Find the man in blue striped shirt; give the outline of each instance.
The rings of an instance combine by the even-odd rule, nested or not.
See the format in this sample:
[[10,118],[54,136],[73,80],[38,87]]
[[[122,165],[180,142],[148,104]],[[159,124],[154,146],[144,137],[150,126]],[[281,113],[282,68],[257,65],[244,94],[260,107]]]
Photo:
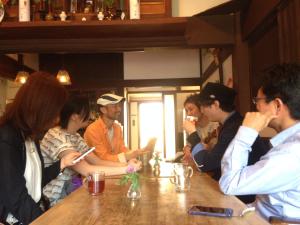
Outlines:
[[[258,91],[257,97],[253,99],[256,105],[258,112],[251,112],[247,113],[244,120],[235,137],[230,144],[225,153],[222,160],[222,175],[219,181],[220,187],[225,194],[234,195],[241,195],[256,194],[257,196],[253,204],[262,216],[266,218],[273,216],[300,219],[300,111],[300,65],[294,64],[285,64],[283,65],[276,65],[263,72],[264,77],[262,85]],[[251,166],[247,166],[248,156],[251,151],[251,146],[260,131],[268,126],[273,128],[279,133],[270,140],[272,147],[258,162]]]

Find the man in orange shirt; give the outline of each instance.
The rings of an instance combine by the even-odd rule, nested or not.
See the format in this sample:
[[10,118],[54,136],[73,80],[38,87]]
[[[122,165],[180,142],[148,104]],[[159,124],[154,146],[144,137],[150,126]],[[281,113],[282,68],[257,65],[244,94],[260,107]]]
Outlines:
[[124,98],[120,96],[112,94],[104,94],[97,100],[97,104],[100,106],[99,109],[100,115],[99,119],[94,122],[88,126],[84,134],[85,140],[89,146],[96,146],[95,152],[98,157],[104,160],[114,161],[119,162],[126,162],[131,159],[143,154],[147,153],[153,150],[155,142],[154,140],[150,140],[148,144],[145,148],[136,150],[130,150],[125,146],[123,138],[121,126],[115,122],[120,115]]

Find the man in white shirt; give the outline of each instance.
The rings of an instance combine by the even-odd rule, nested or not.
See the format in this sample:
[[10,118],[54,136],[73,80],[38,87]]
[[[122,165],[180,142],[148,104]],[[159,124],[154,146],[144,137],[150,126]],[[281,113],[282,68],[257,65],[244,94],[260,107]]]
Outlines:
[[[253,204],[261,215],[266,219],[272,216],[287,218],[300,219],[300,110],[300,65],[294,64],[285,64],[283,65],[276,65],[263,72],[264,77],[262,85],[258,91],[257,96],[253,100],[256,105],[258,112],[248,112],[246,115],[242,125],[223,156],[221,167],[222,167],[222,175],[219,181],[220,187],[225,194],[234,195],[240,195],[257,194],[256,200]],[[279,133],[270,140],[272,147],[270,151],[262,157],[258,162],[251,166],[247,166],[248,155],[252,151],[251,146],[260,131],[268,126],[273,128]]]

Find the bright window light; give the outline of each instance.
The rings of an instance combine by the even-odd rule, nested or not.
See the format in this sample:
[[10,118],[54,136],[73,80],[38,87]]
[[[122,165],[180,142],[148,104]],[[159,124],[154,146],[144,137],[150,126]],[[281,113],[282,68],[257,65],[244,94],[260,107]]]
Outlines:
[[165,139],[166,143],[165,148],[166,146],[166,159],[174,159],[175,157],[176,152],[175,139],[175,112],[174,99],[174,95],[164,95],[164,100],[165,124]]
[[163,106],[162,102],[147,102],[139,104],[139,122],[140,128],[139,126],[140,134],[140,148],[145,147],[147,143],[150,138],[154,137],[158,138],[155,147],[155,151],[158,151],[163,152],[164,147],[163,136]]

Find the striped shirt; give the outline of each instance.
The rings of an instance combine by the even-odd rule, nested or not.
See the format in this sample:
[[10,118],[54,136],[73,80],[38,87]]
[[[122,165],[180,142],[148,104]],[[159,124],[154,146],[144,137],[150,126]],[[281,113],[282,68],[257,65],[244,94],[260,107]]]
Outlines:
[[[83,138],[77,133],[73,134],[68,133],[59,127],[56,127],[49,130],[44,137],[40,144],[45,165],[46,168],[51,165],[55,162],[59,160],[59,154],[64,151],[69,150],[73,150],[81,152],[84,152],[89,149]],[[43,190],[44,195],[49,198],[51,205],[52,206],[62,199],[71,192],[71,182],[72,176],[76,174],[73,170],[66,168],[63,173],[46,185]]]

